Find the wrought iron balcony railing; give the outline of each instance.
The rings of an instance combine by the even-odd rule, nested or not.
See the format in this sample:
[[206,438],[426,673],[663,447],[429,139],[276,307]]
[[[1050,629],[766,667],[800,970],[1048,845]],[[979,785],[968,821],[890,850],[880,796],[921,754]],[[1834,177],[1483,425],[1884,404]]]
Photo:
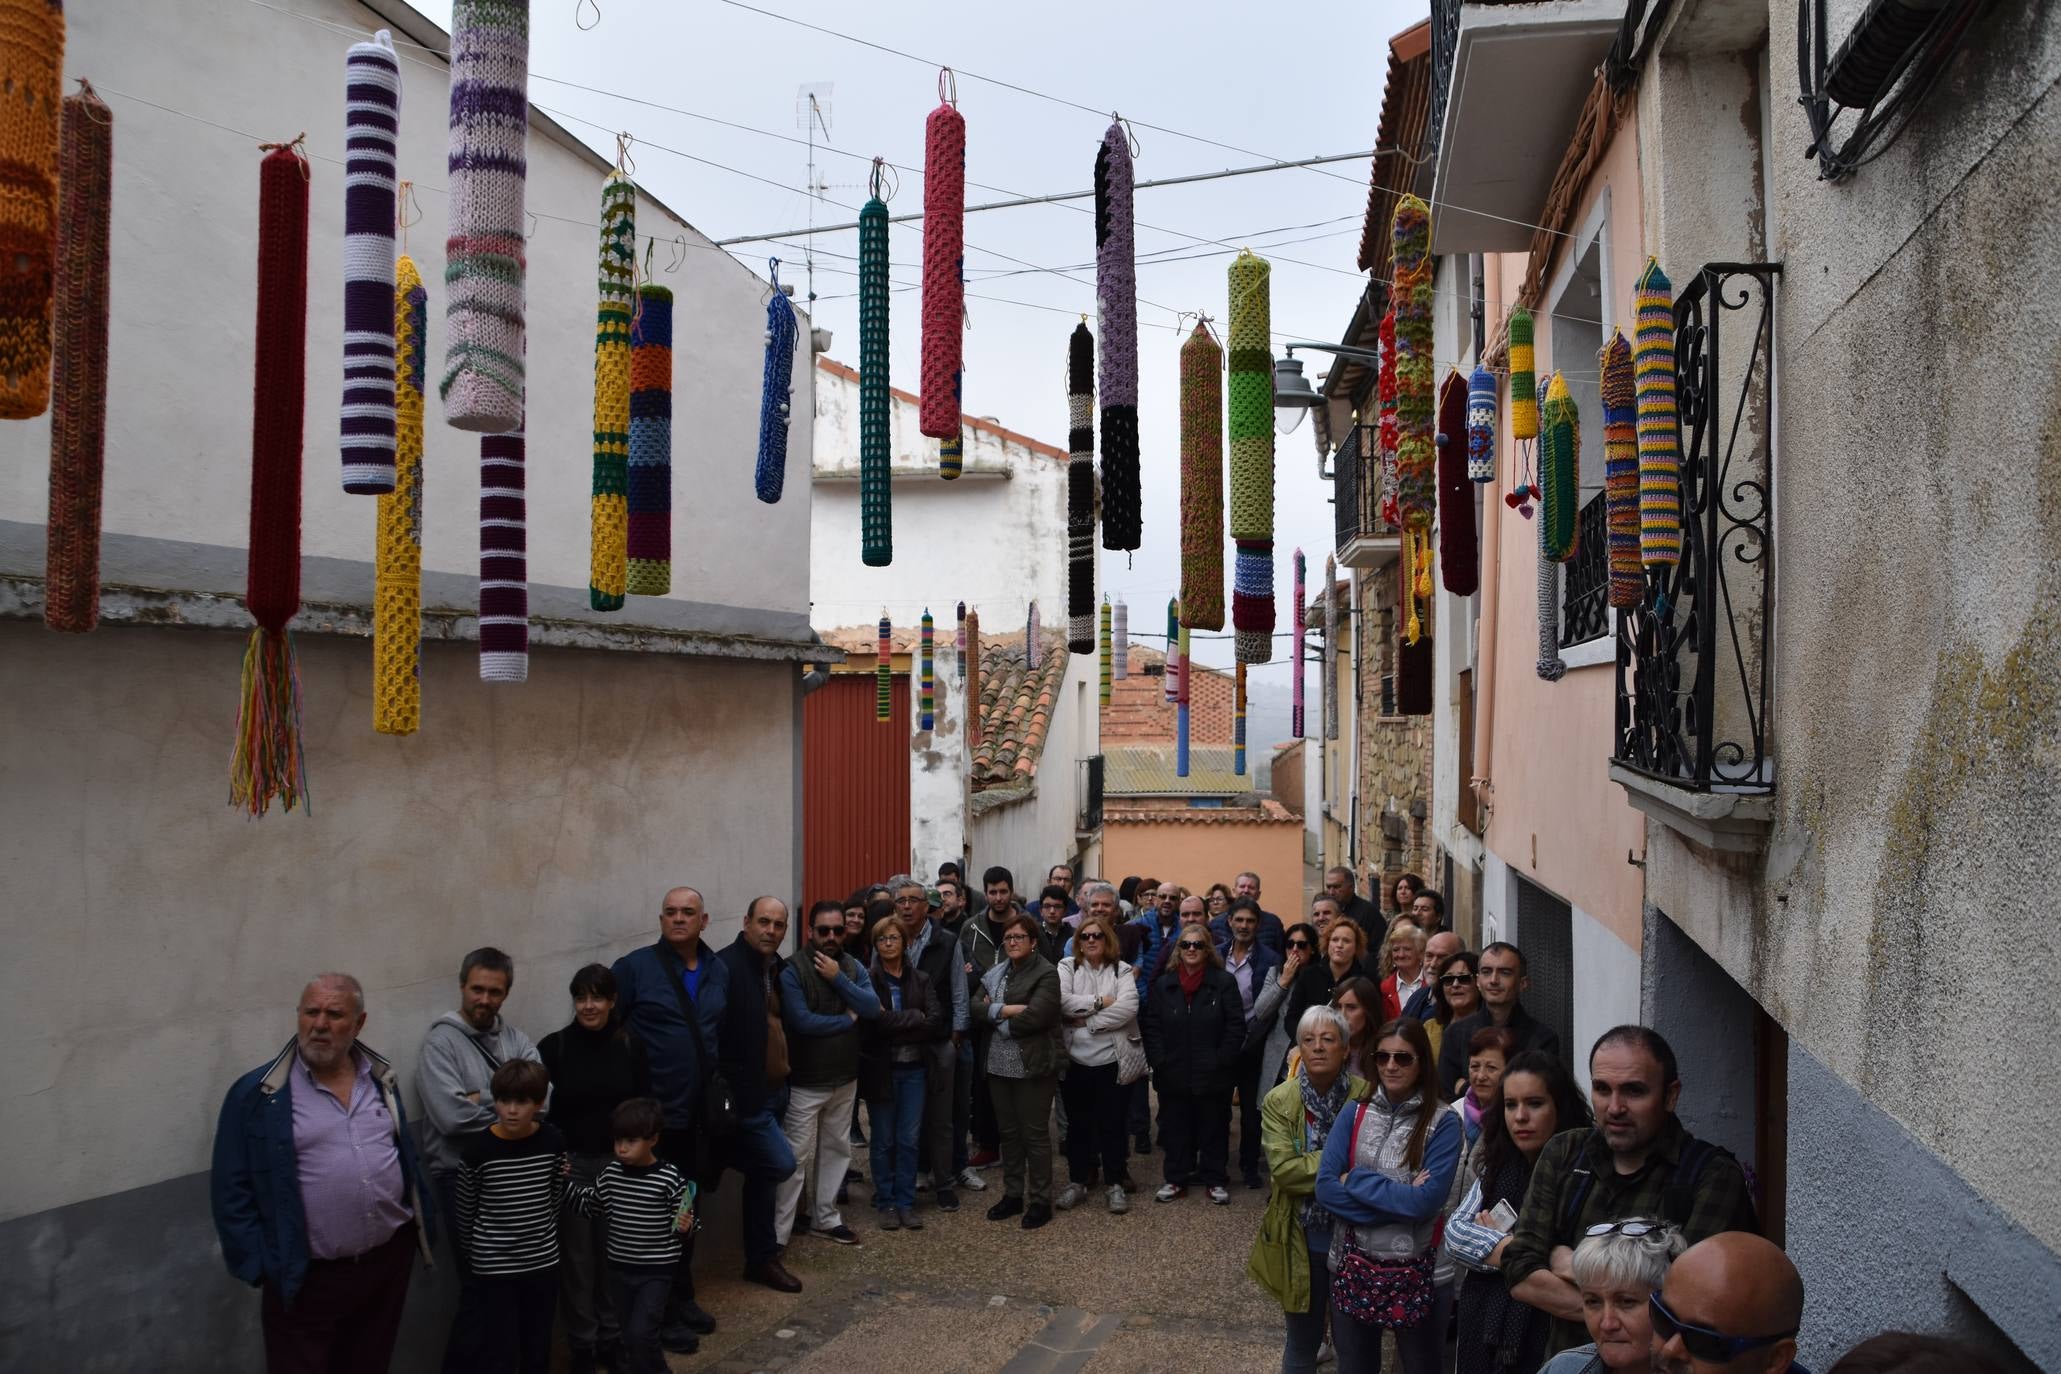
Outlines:
[[1078,761],[1077,790],[1078,797],[1076,833],[1091,833],[1103,825],[1105,770],[1105,757],[1100,753]]
[[1617,649],[1615,761],[1622,767],[1668,785],[1694,791],[1773,792],[1775,771],[1768,750],[1771,671],[1769,661],[1773,544],[1771,492],[1774,300],[1779,264],[1708,264],[1679,293],[1674,308],[1681,460],[1681,556],[1678,563],[1648,568],[1642,600],[1620,614]]
[[1581,508],[1578,514],[1578,540],[1576,556],[1566,565],[1559,642],[1562,649],[1600,638],[1610,631],[1607,597],[1609,580],[1607,500],[1600,491]]
[[1458,41],[1461,15],[1461,0],[1430,0],[1431,40],[1430,54],[1432,67],[1428,117],[1426,121],[1422,159],[1425,164],[1436,164],[1444,113],[1448,102]]
[[1354,546],[1358,540],[1394,540],[1398,531],[1381,519],[1382,473],[1375,425],[1362,423],[1349,428],[1334,452],[1332,470],[1335,534],[1335,548],[1345,566],[1367,565]]

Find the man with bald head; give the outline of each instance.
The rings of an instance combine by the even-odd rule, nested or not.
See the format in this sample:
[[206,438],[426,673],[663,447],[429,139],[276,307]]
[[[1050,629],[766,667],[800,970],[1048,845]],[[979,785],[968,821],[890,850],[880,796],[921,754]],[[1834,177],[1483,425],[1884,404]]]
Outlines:
[[[716,956],[728,971],[729,997],[717,1040],[717,1054],[735,1101],[738,1125],[722,1143],[719,1162],[741,1174],[745,1278],[784,1293],[800,1292],[802,1283],[781,1263],[776,1224],[777,1189],[798,1167],[775,1109],[786,1083],[789,1062],[775,981],[781,965],[780,949],[789,925],[789,910],[781,898],[759,896],[748,903],[738,938]],[[713,1171],[703,1178],[713,1188]]]
[[1437,971],[1445,959],[1465,950],[1465,942],[1455,931],[1442,929],[1429,935],[1426,941],[1423,964],[1423,983],[1402,1007],[1402,1015],[1424,1021],[1431,1021],[1437,1013],[1436,989]]
[[1783,1250],[1755,1233],[1725,1231],[1693,1245],[1672,1262],[1660,1292],[1651,1298],[1651,1356],[1654,1369],[1664,1374],[1808,1374],[1794,1361],[1805,1296],[1800,1274]]
[[432,1216],[429,1185],[416,1155],[393,1068],[357,1039],[367,1019],[362,986],[349,974],[327,973],[312,979],[299,995],[297,1032],[268,1064],[249,1071],[230,1088],[220,1112],[212,1159],[211,1206],[225,1264],[236,1278],[263,1289],[261,1314],[266,1367],[273,1371],[324,1369],[385,1371],[390,1363],[416,1252],[429,1259]]

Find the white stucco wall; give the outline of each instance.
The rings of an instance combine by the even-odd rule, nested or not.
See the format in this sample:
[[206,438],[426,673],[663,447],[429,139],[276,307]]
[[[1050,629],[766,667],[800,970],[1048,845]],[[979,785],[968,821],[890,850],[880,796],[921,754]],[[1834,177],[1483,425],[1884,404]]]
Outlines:
[[[1452,856],[1456,872],[1454,888],[1464,890],[1472,885],[1463,875],[1480,870],[1483,847],[1479,838],[1458,822],[1458,801],[1467,792],[1474,762],[1461,756],[1458,705],[1462,694],[1459,674],[1473,667],[1476,595],[1456,596],[1447,590],[1441,569],[1434,599],[1431,831],[1434,844]],[[1437,260],[1433,317],[1435,355],[1441,386],[1449,366],[1466,378],[1474,368],[1470,262],[1466,257],[1446,256]],[[1459,917],[1460,890],[1444,893],[1451,918]],[[1477,560],[1479,565],[1480,523],[1477,499],[1475,517]],[[1477,494],[1485,488],[1469,484]]]
[[[1099,661],[1092,655],[1071,655],[1054,709],[1033,792],[1023,800],[1005,803],[973,817],[971,837],[973,872],[995,863],[1012,868],[1020,891],[1040,885],[1051,864],[1076,855],[1079,790],[1076,761],[1099,751],[1098,707]],[[1092,861],[1100,844],[1090,844],[1088,858]]]
[[965,862],[969,829],[970,737],[964,710],[965,682],[957,673],[953,620],[947,616],[937,629],[934,658],[933,728],[926,732],[921,727],[921,673],[913,669],[905,676],[910,697],[911,754],[909,795],[910,872],[927,879],[935,875],[942,861]]
[[1575,981],[1573,1008],[1573,1042],[1564,1048],[1566,1060],[1581,1082],[1590,1048],[1604,1032],[1616,1026],[1641,1022],[1641,955],[1614,932],[1577,906],[1570,912]]

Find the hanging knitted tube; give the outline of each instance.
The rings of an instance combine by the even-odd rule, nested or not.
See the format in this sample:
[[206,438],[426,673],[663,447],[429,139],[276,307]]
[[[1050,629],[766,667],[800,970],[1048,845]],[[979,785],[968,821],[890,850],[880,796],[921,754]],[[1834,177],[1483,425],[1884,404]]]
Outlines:
[[1323,591],[1325,634],[1322,668],[1324,676],[1324,739],[1335,740],[1339,738],[1339,694],[1337,678],[1339,639],[1339,624],[1335,558],[1327,558],[1325,583]]
[[1096,258],[1096,290],[1102,341],[1100,375],[1103,547],[1113,550],[1136,550],[1141,544],[1142,522],[1138,403],[1137,315],[1133,210],[1133,168],[1127,128],[1118,119],[1110,125],[1098,149],[1094,167]]
[[1234,669],[1234,775],[1244,776],[1246,772],[1247,712],[1247,664],[1238,661]]
[[1180,668],[1177,676],[1176,695],[1176,774],[1180,777],[1189,777],[1190,749],[1191,696],[1189,682],[1190,629],[1185,623],[1179,628],[1178,643]]
[[1112,612],[1110,603],[1106,598],[1101,604],[1099,643],[1100,657],[1099,688],[1098,704],[1105,707],[1110,704],[1112,693]]
[[792,367],[799,327],[793,303],[780,287],[778,258],[770,259],[771,278],[768,302],[755,482],[756,497],[763,503],[777,503],[783,494],[792,406]]
[[[964,443],[963,427],[959,433],[940,441],[939,452],[939,475],[941,480],[950,481],[957,480],[963,473]],[[954,386],[955,397],[959,394],[960,379],[955,377]]]
[[1293,553],[1293,581],[1294,603],[1292,622],[1293,631],[1291,735],[1298,740],[1304,736],[1305,722],[1306,587],[1305,582],[1306,560],[1302,549],[1298,547]]
[[60,0],[5,0],[0,5],[0,73],[5,79],[5,99],[0,101],[0,419],[26,419],[42,414],[50,404],[54,259],[58,238],[61,84],[66,26]]
[[876,721],[885,722],[891,720],[892,702],[891,640],[892,627],[890,618],[884,613],[879,621],[876,654]]
[[925,436],[944,440],[958,437],[960,425],[958,382],[962,362],[964,303],[962,276],[965,180],[965,121],[956,108],[956,85],[948,68],[940,72],[940,104],[927,116],[924,203],[919,430]]
[[858,281],[860,344],[860,497],[863,563],[867,566],[887,566],[892,562],[890,392],[889,365],[890,324],[887,208],[879,195],[881,164],[876,160],[873,176],[874,193],[860,212]]
[[1512,438],[1521,441],[1538,437],[1540,430],[1540,415],[1535,368],[1534,323],[1531,312],[1520,307],[1512,310],[1507,328],[1511,394],[1510,423]]
[[522,683],[528,678],[528,596],[526,548],[526,437],[520,427],[513,433],[483,436],[480,443],[479,670],[481,681]]
[[424,396],[427,338],[427,294],[413,258],[400,256],[389,306],[395,343],[396,417],[395,477],[393,490],[378,496],[375,576],[373,728],[381,734],[407,735],[419,728],[421,711],[420,638]]
[[1396,316],[1392,305],[1382,318],[1377,331],[1377,381],[1376,394],[1378,410],[1377,442],[1380,458],[1380,519],[1386,528],[1399,529],[1401,522],[1398,494],[1397,451],[1398,435],[1396,359]]
[[1580,502],[1578,470],[1580,437],[1578,411],[1562,374],[1557,369],[1548,380],[1542,411],[1542,433],[1540,441],[1540,478],[1543,489],[1540,517],[1544,551],[1556,562],[1570,562],[1577,552],[1579,533],[1578,513]]
[[449,49],[450,89],[446,266],[446,362],[440,385],[447,423],[458,429],[486,433],[509,433],[522,427],[525,396],[526,158],[529,9],[527,0],[453,0]]
[[967,664],[967,622],[968,612],[964,600],[957,602],[955,643],[956,657],[956,675],[962,680],[965,676]]
[[396,274],[396,152],[401,91],[399,67],[389,30],[381,29],[370,40],[352,44],[346,55],[346,153],[343,213],[343,381],[340,434],[343,491],[354,494],[386,494],[396,490],[396,351],[394,301]]
[[1027,612],[1025,647],[1026,668],[1034,673],[1037,669],[1041,659],[1041,621],[1038,603],[1034,598],[1029,604]]
[[984,738],[981,708],[982,679],[980,635],[977,611],[969,610],[966,616],[966,671],[963,677],[965,689],[965,719],[969,746],[978,746]]
[[920,621],[919,696],[919,728],[927,733],[935,728],[935,691],[936,687],[934,650],[935,628],[931,613],[926,606]]
[[593,411],[591,513],[590,607],[597,612],[616,611],[624,605],[626,586],[627,530],[627,471],[630,399],[631,322],[635,268],[635,185],[619,169],[605,180],[601,205]]
[[1129,643],[1128,638],[1128,616],[1126,603],[1119,598],[1113,609],[1112,648],[1112,680],[1125,680],[1128,676]]
[[1409,570],[1406,639],[1414,645],[1429,625],[1432,584],[1431,534],[1437,486],[1432,347],[1433,260],[1430,253],[1430,215],[1428,206],[1416,196],[1403,196],[1392,219],[1393,263],[1392,283],[1396,322],[1397,487],[1405,556]]
[[112,112],[84,82],[80,92],[64,99],[59,182],[60,206],[55,264],[49,503],[44,619],[52,630],[87,633],[97,625],[107,393],[110,213],[112,182]]
[[1067,366],[1069,422],[1067,488],[1068,647],[1071,652],[1086,653],[1094,651],[1095,530],[1094,409],[1094,339],[1083,322],[1070,334]]
[[1224,627],[1223,510],[1223,441],[1222,350],[1205,324],[1199,321],[1180,351],[1180,428],[1181,598],[1185,622],[1195,629],[1220,630]]
[[[1537,614],[1539,646],[1536,670],[1539,677],[1547,681],[1557,681],[1565,674],[1566,666],[1559,653],[1559,571],[1557,563],[1548,555],[1547,522],[1542,518],[1538,525]],[[1534,403],[1543,415],[1547,402],[1548,382],[1538,382],[1534,395]],[[1542,449],[1548,441],[1542,434],[1540,442]]]
[[670,575],[672,476],[673,293],[666,287],[640,284],[631,326],[629,434],[626,476],[626,593],[663,596],[671,591]]
[[1232,610],[1236,659],[1242,663],[1270,662],[1275,616],[1272,575],[1274,451],[1269,263],[1244,251],[1228,268],[1228,289],[1230,532],[1235,548]]
[[1437,445],[1438,526],[1441,574],[1446,591],[1457,596],[1471,596],[1479,586],[1474,510],[1475,488],[1468,476],[1467,441],[1468,436],[1469,384],[1456,370],[1450,371],[1440,387]]
[[1651,257],[1635,288],[1636,336],[1633,351],[1636,401],[1641,559],[1647,568],[1672,566],[1680,561],[1682,544],[1680,470],[1674,316],[1671,283]]
[[1614,331],[1601,356],[1600,397],[1603,414],[1607,548],[1609,581],[1608,604],[1622,608],[1637,605],[1643,593],[1644,577],[1640,553],[1636,390],[1631,346],[1620,331]]
[[1496,378],[1485,367],[1477,366],[1469,379],[1467,397],[1467,477],[1474,483],[1491,483],[1495,476],[1495,430],[1498,406],[1498,386]]
[[276,799],[289,811],[307,801],[299,678],[288,625],[300,607],[302,444],[305,398],[307,256],[309,217],[309,167],[297,144],[272,147],[261,162],[249,547],[245,606],[256,622],[245,653],[231,775],[230,804],[257,817]]
[[1177,598],[1169,598],[1167,608],[1166,650],[1162,682],[1164,701],[1168,704],[1176,704],[1178,697],[1181,659],[1179,602]]

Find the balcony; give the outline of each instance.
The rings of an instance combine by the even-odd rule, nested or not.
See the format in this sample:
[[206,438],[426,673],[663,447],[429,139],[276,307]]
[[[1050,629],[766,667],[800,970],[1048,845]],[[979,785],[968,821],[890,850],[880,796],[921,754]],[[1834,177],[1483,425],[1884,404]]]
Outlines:
[[1332,473],[1336,555],[1342,568],[1375,569],[1391,563],[1400,555],[1400,533],[1381,519],[1382,476],[1375,425],[1358,423],[1346,432],[1333,456]]
[[1098,754],[1077,761],[1077,835],[1088,835],[1100,830],[1103,824],[1104,789],[1105,785],[1105,757]]

